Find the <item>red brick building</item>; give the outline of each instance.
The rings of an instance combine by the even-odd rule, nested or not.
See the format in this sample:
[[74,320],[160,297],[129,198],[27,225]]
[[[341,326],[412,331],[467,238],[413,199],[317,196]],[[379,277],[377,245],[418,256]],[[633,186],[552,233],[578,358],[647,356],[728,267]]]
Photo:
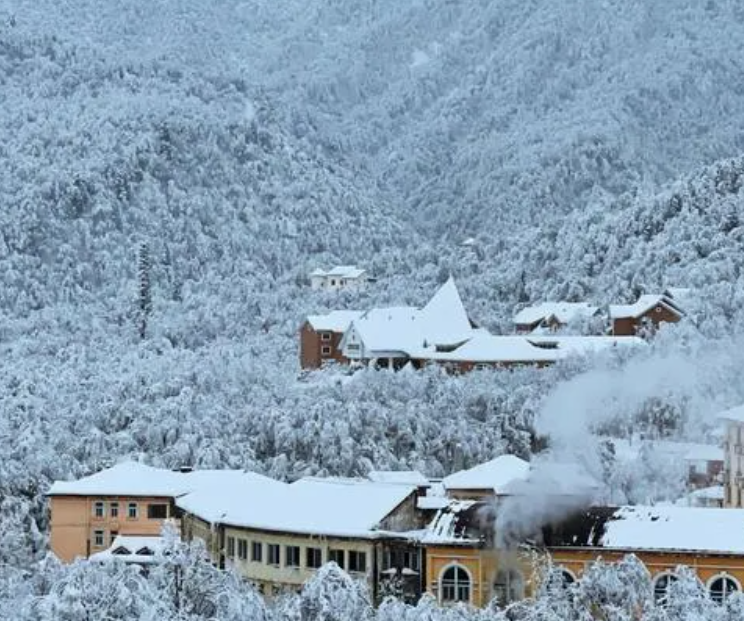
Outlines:
[[685,314],[669,296],[661,294],[646,294],[639,297],[638,301],[630,305],[610,305],[610,316],[612,323],[612,336],[633,336],[643,333],[644,329],[655,331],[661,323],[677,323]]
[[358,317],[361,313],[357,311],[345,311],[333,311],[325,315],[309,315],[300,328],[300,364],[303,369],[317,369],[327,363],[334,362],[347,363],[348,359],[344,357],[339,346],[342,338],[352,321]]

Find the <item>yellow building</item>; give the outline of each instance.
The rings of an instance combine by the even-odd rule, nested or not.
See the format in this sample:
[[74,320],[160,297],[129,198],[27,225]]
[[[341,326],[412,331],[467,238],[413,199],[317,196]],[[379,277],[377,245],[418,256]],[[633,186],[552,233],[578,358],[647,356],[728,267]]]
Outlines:
[[250,497],[227,490],[223,495],[213,490],[189,494],[175,501],[182,513],[184,539],[203,538],[218,564],[231,566],[269,595],[287,589],[298,589],[325,563],[333,561],[352,575],[362,578],[369,584],[371,594],[376,595],[380,584],[389,576],[396,575],[405,582],[409,593],[418,595],[421,590],[421,558],[417,546],[407,543],[406,533],[423,527],[420,513],[416,510],[417,488],[411,485],[379,483],[353,479],[320,479],[309,477],[273,490],[254,490],[261,501],[253,502]]
[[178,523],[175,506],[175,499],[191,491],[213,487],[216,481],[236,486],[243,480],[271,480],[256,474],[239,471],[214,471],[182,472],[155,468],[136,462],[126,462],[75,481],[56,481],[48,491],[50,514],[50,544],[52,552],[62,561],[70,562],[79,557],[85,558],[109,548],[117,536],[159,536],[166,520]]
[[644,563],[651,577],[656,600],[663,599],[679,565],[690,567],[706,587],[711,597],[719,601],[734,592],[741,591],[744,584],[744,542],[731,534],[744,531],[744,510],[666,506],[654,507],[593,507],[577,512],[556,524],[542,528],[531,539],[532,543],[510,549],[497,547],[496,514],[493,503],[454,500],[437,514],[421,539],[426,553],[426,588],[442,605],[460,601],[483,607],[495,598],[502,605],[530,596],[541,582],[541,570],[549,564],[561,571],[566,584],[579,579],[591,564],[601,558],[606,562],[618,561],[628,554],[634,554]]

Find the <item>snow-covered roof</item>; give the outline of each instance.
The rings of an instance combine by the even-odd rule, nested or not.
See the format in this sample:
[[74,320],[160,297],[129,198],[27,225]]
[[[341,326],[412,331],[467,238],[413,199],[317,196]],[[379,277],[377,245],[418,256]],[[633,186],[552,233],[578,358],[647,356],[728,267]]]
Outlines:
[[615,348],[643,346],[648,345],[642,338],[630,336],[620,337],[598,336],[510,336],[493,335],[482,331],[473,331],[473,337],[452,351],[440,352],[425,349],[415,353],[422,358],[443,361],[467,361],[477,363],[522,362],[555,362],[572,355],[585,355]]
[[732,408],[724,411],[717,415],[717,418],[721,420],[735,422],[744,423],[744,404]]
[[348,310],[335,310],[323,315],[308,315],[307,320],[315,331],[329,331],[339,333],[344,333],[353,321],[362,315],[362,311]]
[[334,277],[354,279],[359,278],[367,271],[354,265],[337,265],[326,271],[320,268],[315,269],[310,276]]
[[408,306],[370,309],[354,320],[341,345],[344,352],[352,338],[358,338],[364,346],[364,358],[383,357],[399,353],[412,357],[426,357],[426,352],[435,351],[436,346],[457,346],[472,336],[474,332],[453,280],[451,277],[422,309]]
[[552,316],[560,323],[567,324],[575,320],[586,318],[591,318],[599,312],[600,308],[583,302],[579,303],[559,302],[544,302],[536,305],[525,307],[514,316],[513,323],[520,325],[532,325],[538,323],[547,318]]
[[567,520],[547,534],[546,543],[549,547],[595,547],[626,551],[644,550],[702,552],[728,554],[744,554],[744,538],[737,535],[744,531],[744,509],[732,509],[670,506],[658,506],[594,507]]
[[529,463],[513,455],[503,455],[469,469],[457,472],[444,478],[442,482],[446,490],[458,489],[463,490],[492,490],[497,494],[507,491],[509,485],[515,481],[526,479],[529,473],[530,467]]
[[725,491],[723,485],[717,485],[698,489],[689,493],[688,496],[692,499],[708,500],[723,501],[725,496]]
[[90,561],[106,561],[114,559],[118,559],[127,563],[146,564],[161,562],[165,543],[164,539],[159,536],[141,536],[117,535],[108,549],[90,555]]
[[280,487],[266,487],[263,492],[254,490],[253,494],[237,494],[233,491],[227,490],[210,494],[203,492],[177,499],[177,505],[205,520],[243,528],[293,533],[346,537],[374,538],[379,524],[399,505],[415,491],[416,487],[397,484],[385,484],[362,480],[304,478],[294,483]]
[[417,508],[424,510],[438,510],[447,507],[451,501],[445,496],[431,496],[428,495],[417,498]]
[[671,299],[662,294],[643,294],[634,304],[626,305],[610,305],[609,310],[611,319],[632,318],[637,318],[643,315],[656,306],[660,305],[678,316],[682,316],[682,312],[674,303]]
[[439,510],[429,524],[421,531],[410,537],[424,544],[449,544],[472,545],[477,544],[482,541],[478,512],[493,510],[482,502],[471,500],[452,500]]
[[366,477],[371,481],[381,483],[415,486],[420,487],[429,486],[430,484],[428,480],[423,474],[418,471],[412,470],[407,471],[370,471]]
[[234,486],[245,481],[263,481],[276,482],[259,474],[238,470],[200,470],[185,472],[156,468],[138,462],[128,461],[75,481],[55,481],[46,495],[101,496],[164,497],[174,498],[201,488],[219,485],[224,486]]

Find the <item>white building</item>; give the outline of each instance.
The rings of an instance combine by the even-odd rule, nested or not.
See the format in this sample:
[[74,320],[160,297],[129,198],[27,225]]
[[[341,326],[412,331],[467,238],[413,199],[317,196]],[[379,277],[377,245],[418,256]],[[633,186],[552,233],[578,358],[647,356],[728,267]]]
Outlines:
[[362,287],[371,280],[366,270],[357,267],[353,265],[345,265],[343,266],[336,266],[327,271],[319,268],[314,270],[310,275],[311,287],[314,290],[323,290],[336,291],[344,289],[357,288]]

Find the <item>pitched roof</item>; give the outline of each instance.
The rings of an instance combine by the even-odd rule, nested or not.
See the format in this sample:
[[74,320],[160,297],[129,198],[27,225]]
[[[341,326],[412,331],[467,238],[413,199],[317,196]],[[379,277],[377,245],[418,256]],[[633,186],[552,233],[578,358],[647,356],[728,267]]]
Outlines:
[[680,317],[684,314],[670,298],[662,294],[643,294],[635,303],[628,305],[610,305],[609,310],[611,319],[632,318],[637,318],[643,315],[656,306],[660,305]]
[[529,463],[513,455],[503,455],[494,459],[466,470],[459,471],[444,478],[442,482],[446,489],[492,490],[497,494],[505,492],[514,481],[526,479],[529,473],[530,467]]
[[[474,332],[454,282],[451,277],[422,309],[408,306],[370,309],[352,322],[351,326],[362,342],[369,357],[386,354],[399,353],[412,357],[416,357],[439,346],[456,346],[467,340]],[[348,341],[346,336],[341,344],[344,349]]]
[[627,506],[623,507],[594,507],[576,514],[559,524],[544,529],[543,535],[544,543],[549,547],[596,547],[605,549],[626,551],[643,550],[701,552],[744,555],[744,538],[735,536],[744,530],[744,509],[731,509],[665,506]]
[[339,333],[345,332],[353,321],[362,315],[362,311],[348,310],[335,310],[323,315],[308,315],[307,320],[315,331],[329,331]]
[[553,316],[562,324],[566,324],[578,319],[592,317],[600,311],[599,307],[583,302],[578,303],[562,302],[544,302],[536,305],[525,307],[516,314],[513,319],[513,323],[521,325],[532,325],[538,323],[547,318]]
[[90,496],[177,497],[200,488],[211,487],[218,484],[233,486],[245,481],[264,481],[277,482],[256,473],[239,470],[201,470],[181,472],[152,467],[135,461],[128,461],[74,481],[55,481],[46,494],[50,496],[64,495],[81,496]]
[[115,559],[120,559],[127,563],[150,564],[160,562],[165,544],[164,538],[157,536],[131,536],[117,535],[108,549],[90,555],[90,561],[105,561]]
[[216,491],[210,494],[188,495],[177,500],[177,505],[210,522],[219,522],[231,526],[270,531],[346,537],[374,538],[379,525],[394,509],[415,492],[416,487],[397,484],[382,484],[364,480],[304,478],[292,484],[255,491],[250,494],[238,494],[233,490]]

